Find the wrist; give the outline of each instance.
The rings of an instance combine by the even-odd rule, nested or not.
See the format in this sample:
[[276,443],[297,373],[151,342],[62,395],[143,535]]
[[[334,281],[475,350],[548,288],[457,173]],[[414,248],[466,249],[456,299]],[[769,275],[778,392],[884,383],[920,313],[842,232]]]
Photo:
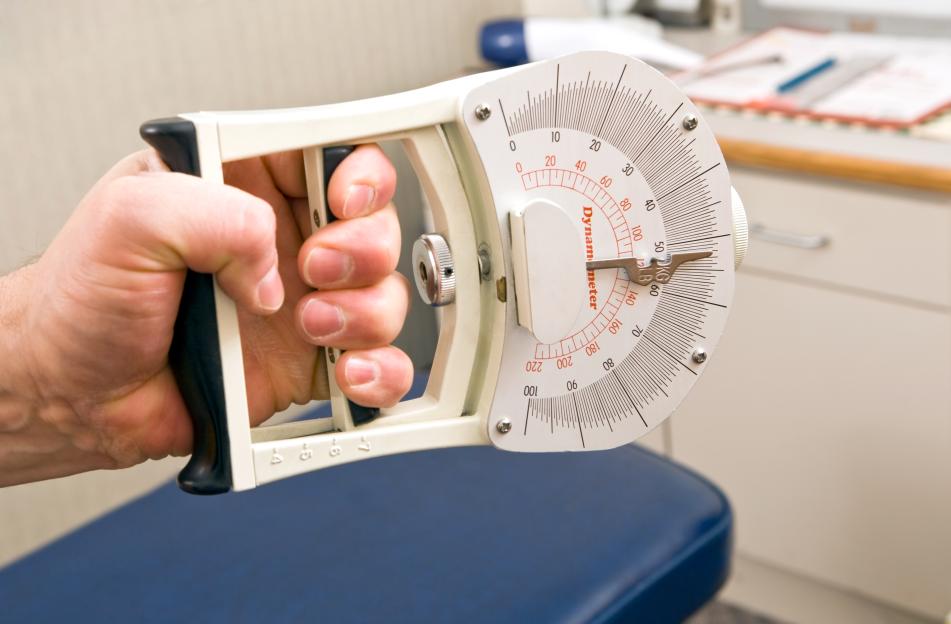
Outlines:
[[36,294],[33,282],[37,269],[35,265],[29,265],[0,278],[0,431],[3,435],[3,443],[0,447],[0,487],[66,475],[109,466],[109,459],[95,450],[77,424],[75,414],[68,402],[54,398],[45,398],[44,394],[29,307]]
[[23,267],[10,274],[0,277],[0,393],[27,401],[38,401],[40,397],[34,349],[30,337],[28,308],[32,291],[31,285],[36,266],[32,264]]

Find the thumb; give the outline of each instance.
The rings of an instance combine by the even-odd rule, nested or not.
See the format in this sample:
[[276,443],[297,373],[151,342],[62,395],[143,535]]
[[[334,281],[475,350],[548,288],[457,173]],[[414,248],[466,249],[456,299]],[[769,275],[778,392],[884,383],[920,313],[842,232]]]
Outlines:
[[256,313],[266,314],[277,310],[283,304],[284,291],[278,270],[276,244],[276,218],[272,207],[264,200],[239,189],[188,175],[164,171],[154,153],[142,152],[122,161],[100,181],[83,203],[85,208],[96,211],[100,225],[96,242],[112,255],[111,261],[123,268],[144,271],[167,272],[188,268],[201,273],[215,273],[223,290],[238,303]]

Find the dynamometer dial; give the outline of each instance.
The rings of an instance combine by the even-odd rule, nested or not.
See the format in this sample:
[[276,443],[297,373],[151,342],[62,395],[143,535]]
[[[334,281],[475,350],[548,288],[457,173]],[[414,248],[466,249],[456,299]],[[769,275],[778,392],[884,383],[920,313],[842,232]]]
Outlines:
[[463,116],[483,163],[503,235],[510,241],[508,297],[512,298],[496,392],[487,425],[494,445],[511,450],[531,451],[611,448],[640,437],[668,416],[695,382],[722,331],[733,293],[734,267],[733,199],[728,173],[713,135],[689,100],[666,78],[638,60],[610,53],[592,52],[538,65],[474,89],[463,102]]

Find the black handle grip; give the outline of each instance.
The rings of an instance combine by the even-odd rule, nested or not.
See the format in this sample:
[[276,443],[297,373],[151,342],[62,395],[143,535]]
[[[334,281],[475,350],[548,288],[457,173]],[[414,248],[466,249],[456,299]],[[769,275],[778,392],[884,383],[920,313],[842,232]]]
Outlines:
[[[169,364],[193,423],[193,450],[190,460],[178,475],[178,483],[184,491],[195,494],[210,495],[228,492],[233,487],[222,367],[214,294],[213,276],[188,270],[185,281],[169,353]],[[139,135],[158,152],[171,171],[201,176],[195,125],[191,121],[176,117],[149,121],[141,126]],[[343,146],[324,149],[324,184],[325,194],[331,176],[343,159],[353,151],[353,147]],[[348,400],[353,422],[359,424],[371,421],[378,415],[379,410],[358,405]],[[328,210],[328,223],[336,219]]]
[[[228,492],[232,486],[232,479],[223,378],[214,295],[213,276],[188,270],[169,352],[169,362],[179,389],[193,422],[194,439],[192,456],[178,476],[179,486],[187,492],[208,495]],[[195,125],[184,118],[169,118],[147,122],[140,127],[140,134],[159,154],[172,171],[201,176]]]
[[[327,193],[331,176],[339,165],[356,148],[353,146],[336,146],[323,149],[323,184],[326,206],[327,202]],[[348,400],[349,407],[353,423],[357,425],[372,421],[379,415],[379,409],[362,406]],[[333,222],[337,219],[328,208],[326,215],[327,223]]]

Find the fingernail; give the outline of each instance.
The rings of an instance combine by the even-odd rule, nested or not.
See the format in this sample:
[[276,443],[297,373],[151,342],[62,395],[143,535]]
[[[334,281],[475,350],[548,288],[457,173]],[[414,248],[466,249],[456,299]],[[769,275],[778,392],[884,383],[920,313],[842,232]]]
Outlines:
[[336,250],[327,248],[315,247],[308,255],[305,261],[305,278],[310,286],[318,287],[339,282],[348,277],[353,268],[353,261],[350,255]]
[[350,186],[347,193],[342,211],[344,218],[351,218],[363,215],[369,212],[375,197],[376,191],[372,186],[361,184]]
[[376,380],[379,376],[380,372],[380,368],[378,363],[372,360],[356,357],[352,357],[347,360],[345,371],[345,378],[348,385],[353,386],[357,386],[367,384]]
[[257,287],[257,298],[259,306],[263,309],[269,311],[276,311],[282,306],[284,298],[284,290],[278,270],[277,265],[274,265],[259,283]]
[[301,321],[304,332],[312,341],[319,341],[342,330],[344,325],[344,317],[339,307],[316,299],[310,299],[303,308]]

